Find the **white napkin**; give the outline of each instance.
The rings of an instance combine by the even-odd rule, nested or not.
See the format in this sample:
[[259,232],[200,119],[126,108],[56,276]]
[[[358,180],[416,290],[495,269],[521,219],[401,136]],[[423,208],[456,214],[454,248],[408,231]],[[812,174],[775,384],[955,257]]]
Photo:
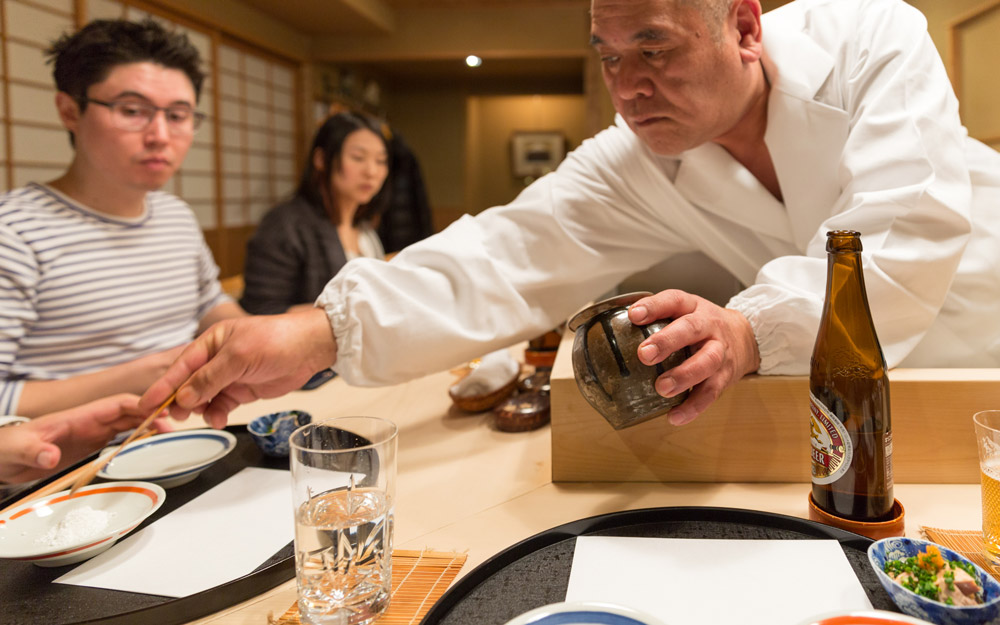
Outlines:
[[55,583],[96,587],[138,593],[177,597],[185,597],[247,575],[294,538],[294,528],[289,471],[248,467],[102,553],[56,579]]
[[566,597],[567,601],[590,601],[609,602],[637,609],[670,624],[701,623],[738,623],[742,625],[768,625],[806,622],[812,616],[836,611],[871,610],[872,606],[857,576],[838,542],[834,540],[746,540],[581,536],[577,538]]
[[520,366],[510,353],[508,349],[504,348],[487,354],[480,359],[480,364],[461,380],[452,386],[452,391],[455,396],[462,397],[468,397],[487,394],[500,388],[509,382],[520,371]]

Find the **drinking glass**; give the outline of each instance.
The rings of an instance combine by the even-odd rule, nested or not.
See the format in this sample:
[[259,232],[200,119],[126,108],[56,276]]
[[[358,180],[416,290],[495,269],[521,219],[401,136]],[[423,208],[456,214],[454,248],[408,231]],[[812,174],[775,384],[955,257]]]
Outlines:
[[984,543],[988,556],[994,561],[1000,563],[1000,410],[984,410],[973,415],[980,463],[982,491],[982,526]]
[[396,463],[397,428],[391,421],[373,417],[342,417],[304,426],[293,432],[290,440],[295,522],[295,552],[299,610],[302,622],[314,625],[364,625],[373,621],[387,608],[390,599],[391,561]]

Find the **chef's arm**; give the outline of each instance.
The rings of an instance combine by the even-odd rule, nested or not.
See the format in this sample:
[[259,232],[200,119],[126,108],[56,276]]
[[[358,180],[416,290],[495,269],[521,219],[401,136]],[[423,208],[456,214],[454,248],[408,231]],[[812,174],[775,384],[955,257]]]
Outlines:
[[203,413],[206,422],[217,428],[224,427],[229,412],[241,404],[263,398],[276,397],[299,388],[316,372],[332,366],[337,361],[337,345],[326,313],[318,308],[309,311],[269,316],[251,316],[224,320],[214,325],[189,345],[161,378],[151,385],[141,399],[139,408],[149,412],[161,404],[176,390],[177,394],[170,411],[175,418],[184,419],[193,411]]

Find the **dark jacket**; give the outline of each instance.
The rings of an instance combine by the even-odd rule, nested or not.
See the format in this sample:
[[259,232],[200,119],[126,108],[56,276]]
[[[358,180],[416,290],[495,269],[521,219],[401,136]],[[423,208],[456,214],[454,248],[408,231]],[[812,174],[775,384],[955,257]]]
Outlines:
[[295,197],[287,202],[275,206],[264,216],[248,244],[244,275],[245,287],[239,304],[248,312],[254,314],[276,314],[284,312],[292,305],[314,302],[327,283],[348,262],[335,227],[321,207],[316,207],[300,197]]
[[396,252],[411,244],[429,236],[433,233],[432,215],[420,166],[415,155],[400,135],[394,133],[389,145],[389,174],[386,184],[389,188],[388,205],[382,214],[377,228],[377,232],[386,253]]

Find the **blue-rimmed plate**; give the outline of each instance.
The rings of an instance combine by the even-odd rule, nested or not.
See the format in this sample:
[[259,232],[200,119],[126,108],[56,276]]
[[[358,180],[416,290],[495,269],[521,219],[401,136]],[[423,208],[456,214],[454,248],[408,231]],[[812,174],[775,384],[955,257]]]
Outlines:
[[[236,447],[237,438],[229,432],[211,429],[200,429],[160,434],[130,445],[113,458],[98,474],[102,478],[112,480],[139,480],[157,484],[164,488],[170,488],[184,484],[196,478],[202,471],[228,454]],[[109,447],[102,451],[102,455],[113,452],[117,447]]]
[[623,606],[600,602],[561,602],[540,607],[527,612],[506,623],[506,625],[665,625],[663,622],[637,610]]

